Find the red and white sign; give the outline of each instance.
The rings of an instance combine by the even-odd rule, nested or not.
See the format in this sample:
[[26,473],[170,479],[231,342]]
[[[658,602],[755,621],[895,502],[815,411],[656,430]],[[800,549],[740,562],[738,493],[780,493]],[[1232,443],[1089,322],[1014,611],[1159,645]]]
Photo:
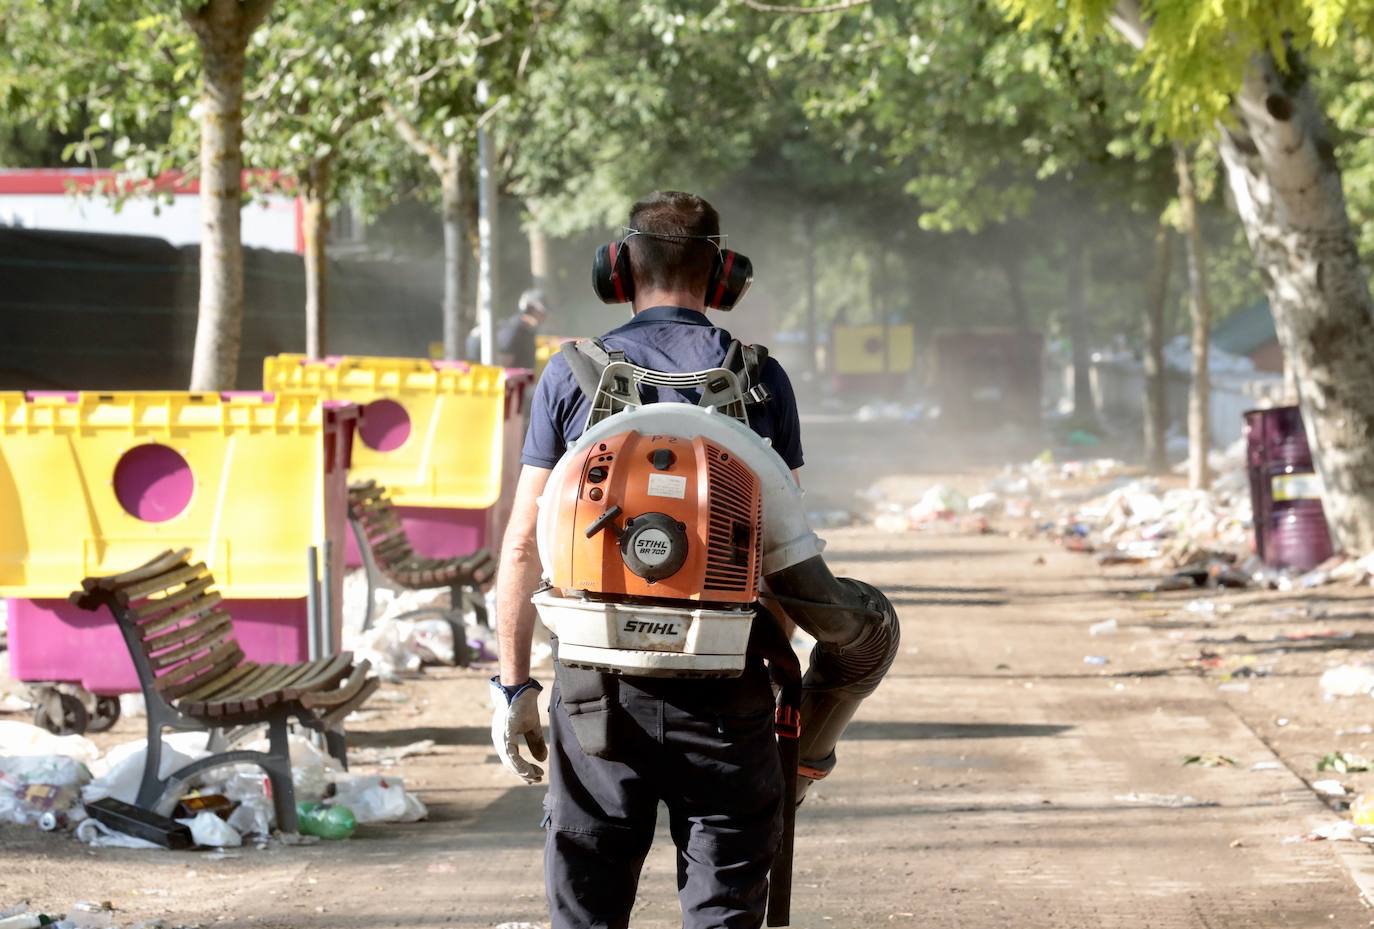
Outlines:
[[[116,183],[116,175],[109,170],[76,169],[0,169],[0,226],[160,237],[175,245],[198,244],[201,230],[198,181],[174,175],[165,176],[147,185],[159,193],[172,193],[170,205],[164,197],[133,195],[118,207],[102,192]],[[241,236],[244,246],[303,253],[300,198],[282,192],[259,195],[241,211]]]

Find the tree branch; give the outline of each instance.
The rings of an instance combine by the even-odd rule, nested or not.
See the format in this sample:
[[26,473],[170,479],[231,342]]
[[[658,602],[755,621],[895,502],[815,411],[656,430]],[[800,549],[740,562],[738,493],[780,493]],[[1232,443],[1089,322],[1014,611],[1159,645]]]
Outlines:
[[437,174],[443,175],[447,165],[447,161],[442,150],[424,137],[417,127],[389,101],[383,101],[382,105],[383,111],[395,126],[401,138],[419,154],[426,159]]
[[760,0],[739,0],[739,2],[750,9],[761,12],[788,14],[816,14],[840,12],[866,5],[871,0],[841,0],[837,2],[815,6],[801,6],[797,5],[765,3]]
[[1115,30],[1137,49],[1143,49],[1147,39],[1149,30],[1139,0],[1118,0],[1117,4],[1108,15],[1108,19]]

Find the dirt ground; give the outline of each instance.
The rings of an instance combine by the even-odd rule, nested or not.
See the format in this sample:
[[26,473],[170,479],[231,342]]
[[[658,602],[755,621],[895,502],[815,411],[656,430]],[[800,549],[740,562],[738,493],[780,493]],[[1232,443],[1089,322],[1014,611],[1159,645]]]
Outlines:
[[[1338,815],[1310,786],[1319,756],[1335,749],[1374,755],[1374,735],[1355,731],[1374,721],[1369,698],[1323,701],[1316,679],[1327,666],[1363,656],[1374,646],[1368,598],[1346,588],[1303,593],[1148,594],[1149,579],[1120,568],[1103,572],[1089,559],[1041,539],[937,532],[883,535],[865,527],[826,531],[832,567],[882,586],[903,616],[903,649],[889,679],[863,708],[840,748],[840,768],[813,791],[800,812],[794,922],[797,927],[1169,927],[1374,925],[1358,886],[1374,859],[1362,844],[1295,841]],[[386,687],[351,729],[355,749],[387,749],[431,738],[435,748],[391,767],[359,764],[357,771],[400,773],[431,809],[427,823],[364,827],[348,842],[214,854],[89,850],[64,836],[0,826],[0,906],[22,899],[61,912],[75,900],[110,900],[120,925],[160,917],[175,925],[343,929],[349,927],[548,925],[542,901],[541,787],[523,787],[497,765],[488,741],[487,670],[430,669],[417,679]],[[645,869],[634,929],[677,927],[673,861],[664,829]],[[872,456],[836,448],[851,464],[830,470],[813,484],[817,501],[836,503],[843,487],[866,486]],[[141,736],[141,720],[127,720],[96,740],[105,746]],[[1183,764],[1207,752],[1235,761],[1219,768]],[[1091,637],[1089,625],[1116,618],[1116,633]],[[1374,774],[1348,774],[1350,788],[1374,788]]]

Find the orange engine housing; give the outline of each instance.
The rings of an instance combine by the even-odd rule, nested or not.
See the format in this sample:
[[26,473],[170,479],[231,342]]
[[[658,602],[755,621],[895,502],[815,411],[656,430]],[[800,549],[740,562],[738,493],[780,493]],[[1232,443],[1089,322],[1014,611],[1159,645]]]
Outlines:
[[[551,582],[563,595],[579,591],[595,598],[694,601],[705,603],[753,603],[757,598],[761,565],[762,497],[758,478],[747,466],[723,449],[701,438],[688,439],[629,431],[590,445],[564,472],[563,483],[549,500],[557,507],[553,516]],[[685,539],[685,555],[674,550],[671,561],[654,570],[669,570],[680,557],[682,564],[665,577],[646,578],[631,567],[644,571],[641,553],[651,560],[660,557],[659,548],[679,547]],[[588,538],[587,531],[617,505],[621,511]],[[663,525],[667,532],[646,527]]]

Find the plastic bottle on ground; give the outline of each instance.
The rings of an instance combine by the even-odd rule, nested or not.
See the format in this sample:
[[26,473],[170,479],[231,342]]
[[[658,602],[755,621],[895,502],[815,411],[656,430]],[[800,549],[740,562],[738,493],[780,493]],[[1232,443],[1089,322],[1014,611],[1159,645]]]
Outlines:
[[328,806],[317,803],[298,804],[299,832],[303,835],[308,835],[328,840],[348,839],[356,829],[355,817],[349,808],[342,806]]

